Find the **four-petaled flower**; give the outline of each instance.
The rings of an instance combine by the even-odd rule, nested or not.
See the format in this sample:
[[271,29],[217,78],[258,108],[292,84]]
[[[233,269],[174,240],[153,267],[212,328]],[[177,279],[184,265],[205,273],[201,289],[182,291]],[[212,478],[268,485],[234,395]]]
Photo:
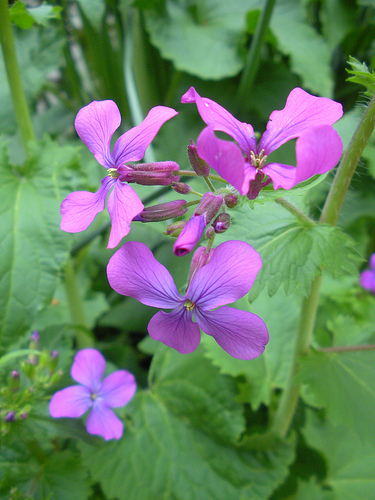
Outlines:
[[365,289],[375,294],[375,254],[372,254],[372,255],[369,262],[370,269],[368,269],[362,272],[360,276],[360,285]]
[[[266,130],[257,145],[253,127],[236,119],[226,110],[214,101],[201,97],[192,86],[182,97],[181,103],[196,103],[199,113],[207,126],[201,133],[197,141],[197,149],[199,156],[210,164],[223,178],[229,182],[243,195],[248,193],[250,182],[255,181],[258,192],[265,184],[261,182],[265,176],[272,180],[274,189],[282,188],[290,189],[297,184],[317,174],[323,174],[335,167],[342,153],[342,141],[332,126],[343,114],[342,105],[330,99],[312,96],[300,88],[293,89],[289,95],[284,109],[272,112]],[[296,138],[296,157],[297,167],[273,162],[267,164],[267,157],[286,142]],[[237,141],[238,146],[228,141],[217,138],[214,133],[215,130],[224,132]]]
[[262,354],[269,338],[267,328],[262,319],[252,313],[225,306],[234,302],[246,294],[250,289],[262,264],[259,254],[247,243],[240,241],[229,241],[221,244],[215,249],[208,263],[195,273],[184,296],[180,295],[168,270],[156,260],[147,246],[139,242],[126,242],[110,259],[107,269],[109,283],[114,290],[121,294],[133,297],[146,305],[173,310],[170,314],[160,311],[153,316],[148,325],[148,330],[151,337],[158,340],[182,353],[190,353],[198,347],[200,340],[200,328],[207,334],[213,336],[219,345],[233,357],[241,359],[252,359]]
[[[105,202],[110,189],[114,188],[108,197],[107,206],[112,223],[111,233],[109,239],[108,248],[113,248],[117,246],[123,237],[129,233],[131,220],[142,211],[144,207],[136,192],[126,183],[122,182],[121,177],[126,179],[127,173],[139,176],[130,165],[125,163],[141,160],[147,148],[152,141],[162,125],[177,114],[174,109],[162,106],[153,107],[141,124],[127,131],[117,139],[112,153],[110,147],[112,135],[120,126],[121,118],[117,105],[112,100],[94,101],[80,110],[77,115],[75,122],[76,130],[79,136],[93,154],[98,162],[107,169],[109,175],[101,181],[101,188],[94,193],[84,191],[74,192],[68,195],[61,204],[61,230],[74,233],[85,230],[91,223],[97,214],[105,209]],[[161,170],[165,170],[165,165],[173,170],[178,170],[178,165],[174,162],[161,162],[152,166],[160,165]]]
[[110,408],[125,406],[132,398],[136,389],[135,377],[130,372],[123,370],[115,371],[102,380],[105,370],[105,359],[99,351],[90,348],[79,351],[76,355],[71,370],[71,377],[81,385],[71,386],[55,393],[50,402],[49,409],[52,417],[68,417],[77,418],[81,416],[90,408],[92,409],[87,419],[86,426],[89,433],[102,436],[105,440],[122,438],[123,430],[123,423]]

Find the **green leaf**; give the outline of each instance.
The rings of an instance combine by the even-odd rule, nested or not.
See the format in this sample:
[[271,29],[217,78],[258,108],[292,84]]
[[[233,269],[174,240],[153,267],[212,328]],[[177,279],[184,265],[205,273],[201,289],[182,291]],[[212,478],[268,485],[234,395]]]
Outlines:
[[284,388],[289,370],[293,348],[299,310],[297,297],[286,297],[280,289],[271,299],[264,291],[250,304],[244,299],[236,303],[238,307],[254,313],[261,317],[266,324],[269,332],[270,339],[263,354],[254,360],[239,360],[228,355],[215,341],[211,336],[203,335],[202,342],[206,350],[206,356],[219,368],[221,373],[228,374],[234,377],[242,376],[246,381],[240,383],[242,400],[250,402],[253,409],[257,410],[261,404],[270,405],[274,389]]
[[307,481],[298,480],[298,488],[295,496],[295,500],[334,500],[334,496],[331,491],[323,490],[322,486],[318,484],[314,476]]
[[28,11],[25,4],[21,0],[17,0],[11,7],[9,11],[11,22],[20,28],[25,29],[30,29],[34,25],[35,21],[33,17]]
[[[323,486],[333,491],[333,498],[342,500],[367,499],[373,498],[375,494],[375,453],[373,443],[360,441],[357,436],[349,431],[346,426],[337,426],[329,422],[325,422],[310,410],[307,410],[307,422],[302,432],[309,445],[323,454],[327,463],[327,475],[323,482]],[[344,394],[341,395],[345,399]]]
[[44,3],[38,7],[28,8],[26,6],[21,0],[17,0],[10,9],[10,13],[11,21],[17,26],[23,29],[29,29],[36,23],[42,25],[47,26],[50,19],[60,19],[60,13],[63,7],[48,5]]
[[285,54],[290,56],[292,70],[300,76],[304,86],[317,94],[331,97],[333,92],[333,76],[331,68],[331,53],[327,43],[321,35],[305,21],[305,3],[292,0],[280,0],[276,5],[270,23],[271,30],[276,37],[278,42],[278,48]]
[[245,15],[250,6],[248,0],[239,0],[235,2],[225,2],[218,0],[200,0],[193,3],[186,0],[179,2],[171,0],[166,0],[164,11],[154,10],[145,12],[146,26],[151,38],[151,42],[159,49],[163,57],[172,61],[177,69],[188,72],[201,78],[217,80],[227,77],[236,75],[243,68],[243,57],[241,57],[241,46],[245,29]]
[[0,167],[0,236],[2,255],[0,270],[0,335],[3,344],[14,343],[30,326],[38,311],[51,300],[58,281],[58,275],[67,255],[70,237],[59,229],[60,220],[59,209],[62,196],[59,189],[58,177],[60,169],[76,160],[76,149],[68,146],[62,147],[48,141],[39,147],[24,169],[17,168],[9,163],[5,149],[1,150]]
[[355,248],[355,244],[351,238],[335,227],[317,224],[309,227],[300,222],[288,211],[275,204],[269,204],[262,206],[256,203],[252,211],[247,204],[233,213],[232,224],[227,237],[231,239],[241,239],[251,244],[260,254],[262,258],[263,265],[250,292],[250,297],[254,299],[267,284],[269,296],[273,296],[282,284],[287,296],[296,290],[305,296],[308,292],[312,281],[320,273],[323,265],[335,278],[345,272],[357,272],[356,264],[361,260]]
[[288,446],[282,446],[262,452],[252,452],[214,440],[195,426],[188,417],[178,417],[152,392],[139,392],[134,400],[132,418],[121,441],[111,443],[99,449],[94,449],[85,445],[81,446],[84,461],[90,470],[93,479],[100,482],[101,487],[108,498],[125,498],[129,500],[153,500],[157,498],[213,500],[234,499],[265,500],[284,479],[288,472],[288,466],[293,459],[293,452]]
[[76,0],[83,13],[95,29],[99,29],[100,27],[105,13],[106,5],[104,0]]
[[350,56],[348,63],[351,67],[351,69],[347,69],[347,73],[354,75],[348,78],[347,80],[361,85],[366,87],[365,95],[372,97],[375,93],[375,71],[370,72],[366,64],[365,63],[361,63],[355,58]]
[[325,407],[329,418],[335,423],[342,423],[350,434],[359,436],[364,443],[374,439],[373,426],[373,416],[375,412],[375,379],[373,374],[375,358],[375,351],[350,352],[342,353],[312,351],[309,355],[300,359],[300,372],[298,378],[300,382],[308,385],[308,392],[313,394],[319,403]]

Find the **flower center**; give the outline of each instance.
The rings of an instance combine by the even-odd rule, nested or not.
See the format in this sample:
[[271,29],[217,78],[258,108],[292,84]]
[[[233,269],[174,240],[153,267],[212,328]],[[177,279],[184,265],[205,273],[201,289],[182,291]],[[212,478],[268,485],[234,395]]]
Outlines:
[[194,303],[188,299],[187,299],[185,303],[184,304],[184,305],[188,311],[192,311],[194,309],[195,305],[195,303]]
[[117,178],[119,177],[119,173],[118,173],[116,168],[110,168],[106,171],[108,172],[108,176],[110,176],[112,178]]
[[257,169],[261,169],[263,168],[265,164],[267,159],[267,155],[264,155],[264,149],[258,154],[260,155],[255,155],[253,151],[251,151],[250,158],[250,163]]
[[92,393],[90,396],[91,400],[94,401],[96,400],[97,396],[97,394],[96,393]]

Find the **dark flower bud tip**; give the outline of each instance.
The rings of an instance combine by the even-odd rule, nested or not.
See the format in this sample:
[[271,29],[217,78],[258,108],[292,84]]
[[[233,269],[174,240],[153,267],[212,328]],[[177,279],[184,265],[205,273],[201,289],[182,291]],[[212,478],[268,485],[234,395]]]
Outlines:
[[191,143],[188,147],[187,145],[188,157],[191,165],[194,170],[197,174],[199,176],[208,176],[210,171],[210,167],[208,163],[204,160],[200,158],[197,152],[197,148],[192,140]]

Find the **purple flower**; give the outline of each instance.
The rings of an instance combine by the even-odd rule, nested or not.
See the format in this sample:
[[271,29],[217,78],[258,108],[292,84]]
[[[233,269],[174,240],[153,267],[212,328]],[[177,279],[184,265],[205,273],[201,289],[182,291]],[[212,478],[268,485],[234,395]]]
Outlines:
[[[326,98],[314,97],[298,87],[293,89],[289,95],[284,109],[272,112],[266,130],[257,145],[253,128],[250,124],[240,122],[221,106],[210,99],[202,98],[192,86],[182,97],[181,103],[195,103],[204,122],[208,125],[201,133],[197,142],[198,155],[209,163],[220,175],[234,186],[243,195],[248,193],[250,182],[255,180],[258,172],[259,190],[265,185],[260,183],[266,174],[273,182],[273,187],[288,189],[316,174],[326,173],[336,165],[342,153],[342,141],[331,125],[341,118],[343,112],[341,104]],[[285,143],[296,138],[296,152],[297,168],[279,163],[267,163],[267,157]],[[231,142],[219,139],[214,134],[215,130],[224,132],[237,141],[238,146]]]
[[68,387],[55,393],[50,402],[49,408],[51,416],[56,418],[63,417],[79,418],[91,407],[92,409],[87,419],[86,426],[89,433],[102,436],[105,440],[122,438],[123,430],[123,424],[111,409],[126,405],[132,398],[136,389],[135,377],[130,372],[123,370],[115,371],[102,380],[105,369],[105,360],[101,353],[94,349],[83,349],[76,354],[71,370],[72,379],[82,384]]
[[169,313],[160,311],[153,316],[148,325],[148,330],[151,337],[158,340],[182,353],[190,353],[198,347],[200,340],[200,328],[207,334],[213,336],[219,345],[233,357],[241,359],[253,359],[262,353],[268,341],[268,330],[262,319],[252,313],[228,307],[224,304],[232,303],[248,293],[262,264],[259,254],[247,243],[240,241],[229,241],[221,244],[214,250],[208,263],[198,270],[192,279],[184,296],[180,295],[168,270],[156,260],[147,246],[139,242],[126,242],[110,259],[107,269],[109,283],[114,290],[121,294],[132,297],[149,306],[174,310]]
[[[141,160],[147,148],[163,124],[178,113],[174,110],[167,107],[159,106],[152,108],[141,124],[129,130],[118,138],[111,153],[110,144],[112,136],[122,122],[118,106],[111,100],[93,102],[83,108],[78,112],[75,122],[75,126],[79,136],[93,154],[98,162],[107,169],[108,176],[101,180],[102,187],[95,193],[83,191],[71,193],[63,201],[61,207],[61,230],[74,233],[85,230],[91,223],[97,214],[105,209],[105,202],[108,194],[113,187],[106,204],[112,221],[112,227],[109,239],[108,248],[113,248],[117,246],[123,237],[129,233],[131,220],[142,211],[144,206],[136,193],[128,184],[121,181],[121,176],[126,178],[126,173],[134,172],[136,176],[141,174],[125,163]],[[159,162],[161,171],[165,171],[165,163],[170,167],[172,162]],[[178,168],[177,164],[173,163],[173,169]],[[157,164],[152,164],[152,170],[156,168]]]
[[370,268],[362,272],[360,276],[360,285],[365,289],[370,291],[370,292],[375,294],[375,254],[372,254],[372,255],[369,262]]

